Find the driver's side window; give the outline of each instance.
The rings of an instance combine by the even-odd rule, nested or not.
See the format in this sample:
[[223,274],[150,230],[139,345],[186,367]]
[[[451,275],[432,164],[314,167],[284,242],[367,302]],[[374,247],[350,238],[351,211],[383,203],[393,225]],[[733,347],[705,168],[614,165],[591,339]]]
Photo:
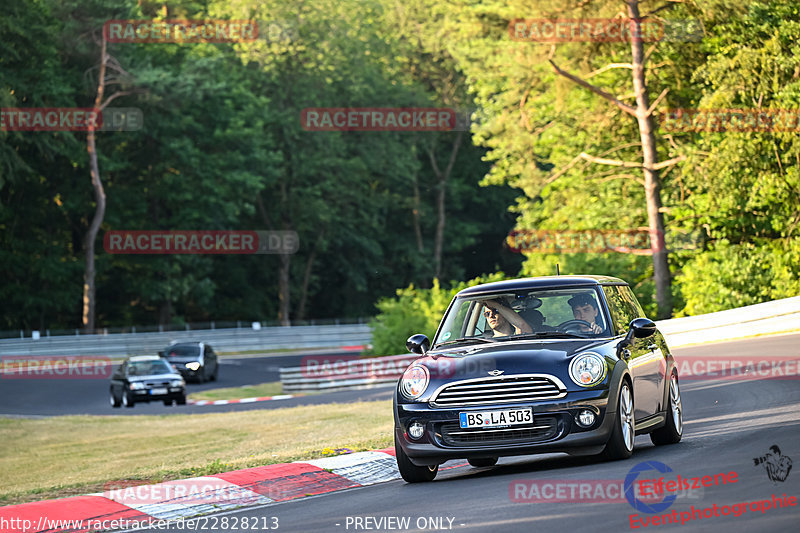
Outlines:
[[626,333],[628,329],[630,321],[639,316],[634,312],[628,304],[621,290],[624,287],[618,286],[602,286],[612,319],[613,325],[613,330],[615,335],[621,335]]

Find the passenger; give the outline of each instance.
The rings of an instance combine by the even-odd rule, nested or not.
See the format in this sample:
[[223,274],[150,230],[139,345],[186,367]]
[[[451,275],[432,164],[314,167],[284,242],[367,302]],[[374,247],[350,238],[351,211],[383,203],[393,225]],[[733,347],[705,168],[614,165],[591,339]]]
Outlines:
[[485,335],[493,337],[499,337],[525,333],[532,333],[532,329],[530,325],[512,309],[496,300],[488,300],[483,302],[485,307],[484,314],[487,324],[492,329],[492,334],[488,335],[489,332],[484,332]]
[[597,324],[597,318],[599,313],[599,309],[595,300],[589,293],[581,293],[572,297],[568,302],[572,309],[573,315],[576,320],[581,320],[587,322],[589,326],[583,325],[580,326],[583,331],[590,332],[597,334],[603,332],[603,327]]

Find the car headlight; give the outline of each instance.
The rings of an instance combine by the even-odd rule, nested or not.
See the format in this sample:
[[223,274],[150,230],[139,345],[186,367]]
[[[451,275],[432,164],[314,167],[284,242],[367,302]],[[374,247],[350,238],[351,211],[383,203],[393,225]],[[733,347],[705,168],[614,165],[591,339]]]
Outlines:
[[145,387],[144,383],[140,382],[131,382],[129,386],[131,390],[140,390],[145,388]]
[[419,365],[412,365],[403,374],[400,381],[400,391],[405,397],[412,400],[421,396],[425,391],[429,383],[429,371],[425,366]]
[[173,387],[179,387],[184,386],[184,381],[182,380],[173,380],[170,382],[170,386]]
[[597,354],[592,352],[588,352],[575,357],[572,361],[569,368],[569,373],[572,380],[577,384],[584,387],[590,387],[595,385],[603,380],[606,374],[606,364],[604,358]]
[[199,364],[201,363],[194,361],[196,362],[185,363],[185,367],[193,371],[195,371],[199,369],[201,365]]

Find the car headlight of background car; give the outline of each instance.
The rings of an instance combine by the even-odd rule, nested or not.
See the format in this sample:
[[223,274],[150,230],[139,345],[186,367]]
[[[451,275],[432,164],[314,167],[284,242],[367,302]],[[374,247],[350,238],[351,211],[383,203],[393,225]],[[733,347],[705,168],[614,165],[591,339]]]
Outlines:
[[411,365],[404,373],[400,381],[400,391],[405,397],[412,400],[421,396],[425,391],[429,383],[429,371],[425,366],[419,365]]
[[577,384],[584,387],[590,387],[596,385],[604,379],[606,374],[606,364],[604,358],[598,354],[593,352],[586,352],[575,357],[572,361],[569,368],[569,373],[572,380]]
[[185,364],[185,367],[189,369],[190,370],[194,371],[198,370],[201,366],[199,362],[193,361],[195,362],[190,362]]

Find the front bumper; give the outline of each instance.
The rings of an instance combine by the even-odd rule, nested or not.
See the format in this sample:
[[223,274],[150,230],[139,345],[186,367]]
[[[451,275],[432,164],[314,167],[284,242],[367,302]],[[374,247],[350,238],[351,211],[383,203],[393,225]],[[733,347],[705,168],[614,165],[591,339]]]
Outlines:
[[132,390],[135,402],[163,401],[164,400],[176,400],[185,397],[185,387],[168,387],[166,393],[162,394],[152,394],[152,389]]
[[[569,392],[564,398],[524,403],[514,403],[477,407],[449,408],[433,408],[427,403],[395,403],[395,428],[396,440],[408,457],[418,466],[439,464],[450,459],[507,456],[554,452],[567,452],[575,455],[600,453],[609,439],[616,417],[616,405],[609,405],[609,397],[617,398],[609,393],[609,388]],[[533,407],[534,419],[532,425],[501,428],[462,430],[459,426],[459,413],[514,408],[519,407]],[[580,427],[575,421],[575,416],[584,409],[593,410],[597,416],[593,425],[587,428]],[[426,429],[420,439],[411,439],[407,433],[407,428],[415,421],[422,423]]]

